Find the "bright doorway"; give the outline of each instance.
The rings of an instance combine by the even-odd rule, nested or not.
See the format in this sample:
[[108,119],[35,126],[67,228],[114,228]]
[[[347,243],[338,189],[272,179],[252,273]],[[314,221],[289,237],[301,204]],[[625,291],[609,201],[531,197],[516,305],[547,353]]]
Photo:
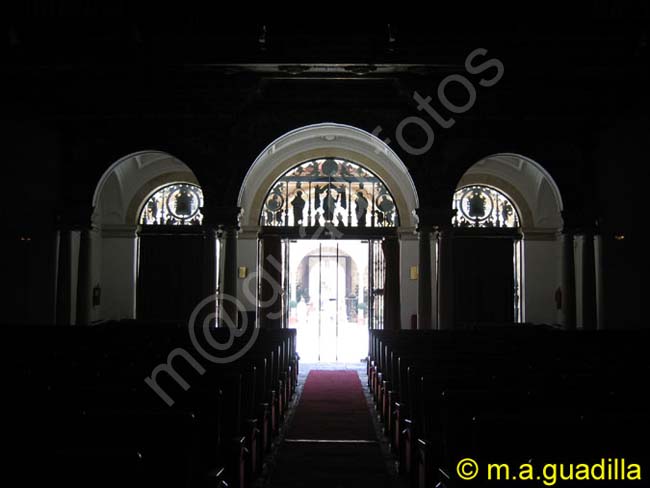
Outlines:
[[372,311],[378,307],[378,299],[382,291],[374,284],[378,274],[373,272],[381,254],[380,246],[375,241],[363,240],[285,240],[285,269],[288,279],[287,315],[288,327],[297,328],[297,349],[302,362],[358,362],[368,355],[368,329],[376,318]]

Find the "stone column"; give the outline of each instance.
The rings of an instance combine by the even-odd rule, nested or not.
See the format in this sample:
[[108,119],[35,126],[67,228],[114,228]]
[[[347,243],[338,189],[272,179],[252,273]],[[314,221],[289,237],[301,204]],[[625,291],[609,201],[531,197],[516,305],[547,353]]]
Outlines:
[[412,268],[419,269],[419,236],[416,227],[398,227],[397,232],[399,247],[400,299],[400,319],[402,327],[408,329],[416,329],[418,316],[418,293],[419,281],[418,276],[419,272],[414,275],[412,273]]
[[220,301],[220,316],[225,323],[238,324],[238,312],[235,301],[233,299],[237,297],[237,228],[232,225],[224,226],[223,234],[225,240],[224,251],[223,288]]
[[583,233],[582,270],[582,308],[583,328],[587,330],[595,330],[597,326],[596,280],[595,267],[594,234],[589,230]]
[[400,261],[399,250],[399,243],[397,237],[386,237],[382,243],[382,247],[384,255],[385,265],[384,302],[384,329],[398,330],[401,328],[400,305],[400,272],[399,265]]
[[419,255],[418,278],[418,310],[417,329],[428,329],[432,328],[432,305],[431,301],[432,291],[432,275],[431,271],[432,267],[431,258],[431,228],[426,225],[421,225],[419,231]]
[[260,239],[261,255],[261,272],[259,287],[259,313],[260,327],[265,328],[283,328],[282,311],[283,298],[284,292],[282,278],[282,241],[279,235],[270,235],[266,234]]
[[574,235],[571,230],[565,229],[562,234],[562,265],[561,288],[561,296],[562,324],[566,330],[574,330],[576,327],[576,294],[575,271],[574,246]]
[[76,325],[90,325],[92,318],[92,253],[91,248],[92,244],[91,237],[91,230],[88,228],[82,228],[80,232],[79,252],[78,271],[76,311]]
[[449,225],[439,228],[438,235],[439,264],[438,269],[438,329],[452,329],[454,324],[454,277],[453,254],[453,228]]
[[[237,303],[238,296],[237,287],[238,263],[237,258],[238,220],[241,209],[238,207],[209,205],[208,202],[218,201],[217,195],[214,195],[209,187],[203,189],[206,205],[201,209],[204,217],[202,224],[205,238],[204,255],[204,261],[206,268],[204,272],[204,287],[206,296],[212,295],[219,289],[217,312],[219,319],[218,326],[225,326],[231,324],[235,326],[239,323],[238,316],[242,311],[238,309]],[[216,260],[218,246],[222,251],[220,258],[221,269],[217,269],[219,264]],[[221,278],[221,287],[219,286]]]
[[71,263],[72,259],[71,232],[69,229],[59,230],[58,258],[57,267],[57,280],[56,289],[57,293],[56,302],[56,324],[69,325],[72,323],[72,284]]
[[204,251],[204,276],[205,296],[213,296],[217,291],[218,285],[217,262],[217,248],[219,244],[217,233],[217,230],[211,226],[204,226],[204,238],[205,242]]
[[[203,297],[213,297],[214,299],[208,313],[218,314],[219,305],[217,296],[218,284],[218,277],[217,248],[219,244],[216,228],[209,224],[207,225],[203,224],[204,242],[203,277]],[[215,320],[210,320],[210,324],[214,324]]]
[[605,270],[607,255],[607,245],[609,236],[605,233],[602,232],[597,235],[596,240],[597,247],[596,254],[596,276],[597,298],[597,324],[599,330],[604,330],[607,326],[606,308],[605,299]]
[[136,287],[138,263],[137,243],[138,235],[138,225],[109,225],[102,227],[101,232],[102,245],[101,250],[101,294],[102,318],[112,320],[136,319]]

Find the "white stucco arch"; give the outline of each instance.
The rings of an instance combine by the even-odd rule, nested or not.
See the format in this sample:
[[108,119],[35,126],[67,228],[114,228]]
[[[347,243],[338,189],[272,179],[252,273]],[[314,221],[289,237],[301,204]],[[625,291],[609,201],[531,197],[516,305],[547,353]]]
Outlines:
[[320,123],[296,129],[281,136],[268,145],[256,158],[245,177],[238,198],[238,205],[242,210],[240,224],[243,230],[257,227],[265,196],[275,181],[291,168],[308,160],[323,157],[340,157],[362,165],[378,176],[382,180],[393,197],[398,208],[401,228],[414,229],[417,224],[417,218],[414,211],[419,205],[417,193],[412,179],[405,165],[388,145],[368,132],[351,126],[333,123]]
[[562,246],[559,234],[563,226],[562,212],[563,202],[558,186],[550,174],[539,163],[522,155],[510,153],[499,153],[485,157],[470,167],[458,182],[457,188],[469,185],[485,185],[494,187],[508,196],[517,208],[521,219],[521,230],[523,235],[522,262],[523,273],[522,282],[522,292],[523,320],[527,322],[540,323],[559,323],[561,318],[555,302],[555,293],[562,281]]
[[[296,165],[317,158],[330,157],[346,159],[365,167],[381,179],[394,199],[400,217],[400,226],[397,230],[400,242],[400,263],[401,319],[403,327],[410,323],[410,317],[417,312],[417,281],[409,279],[409,268],[418,265],[418,244],[416,230],[418,221],[415,211],[420,206],[415,185],[405,165],[389,146],[367,131],[348,125],[333,123],[320,123],[295,129],[279,137],[268,145],[256,158],[244,178],[237,201],[241,209],[238,245],[238,265],[256,270],[258,257],[257,238],[261,212],[265,196],[276,180]],[[249,298],[243,300],[245,306],[255,309],[255,302]],[[243,298],[244,294],[240,284],[238,296]]]
[[149,195],[158,188],[167,184],[178,182],[191,183],[198,185],[198,180],[192,171],[184,162],[165,152],[153,150],[145,150],[130,154],[114,162],[104,173],[100,179],[93,195],[93,224],[97,227],[104,229],[119,226],[134,227],[137,222],[142,204]]
[[110,320],[131,319],[136,317],[136,282],[138,262],[138,240],[136,232],[142,206],[148,197],[159,188],[168,184],[180,182],[199,185],[196,176],[186,164],[168,153],[154,150],[143,150],[124,156],[110,165],[99,180],[93,196],[93,210],[92,221],[94,230],[92,234],[92,284],[101,288],[101,303],[92,310],[94,320],[106,319]]
[[509,153],[500,153],[485,157],[470,167],[459,181],[457,188],[473,184],[483,184],[495,187],[507,194],[513,201],[519,210],[522,221],[523,232],[552,233],[562,230],[563,222],[561,214],[563,208],[563,201],[558,186],[550,174],[538,163],[531,159],[521,155]]

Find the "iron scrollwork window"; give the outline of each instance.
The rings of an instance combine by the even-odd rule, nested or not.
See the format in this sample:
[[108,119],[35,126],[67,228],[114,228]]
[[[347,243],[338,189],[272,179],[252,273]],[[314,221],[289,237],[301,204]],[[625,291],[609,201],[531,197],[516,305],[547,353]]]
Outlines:
[[203,206],[203,195],[201,189],[195,185],[184,183],[176,183],[161,188],[151,195],[143,206],[140,218],[140,225],[201,225],[203,218],[200,208]]
[[519,228],[520,224],[519,216],[514,205],[508,197],[496,189],[481,185],[474,185],[461,188],[456,191],[453,198],[453,207],[455,214],[452,220],[452,224],[457,227],[484,228]]
[[266,196],[260,220],[262,226],[300,226],[304,227],[332,225],[339,227],[395,227],[399,225],[397,209],[392,196],[378,177],[359,165],[346,160],[331,158],[324,158],[309,161],[301,164],[288,171],[276,182]]

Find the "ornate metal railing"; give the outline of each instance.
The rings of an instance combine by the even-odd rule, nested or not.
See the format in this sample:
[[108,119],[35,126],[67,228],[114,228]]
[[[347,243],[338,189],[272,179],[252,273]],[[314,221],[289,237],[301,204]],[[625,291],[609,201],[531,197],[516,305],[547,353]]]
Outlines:
[[198,186],[186,183],[175,183],[160,188],[149,197],[143,207],[141,212],[139,221],[140,225],[201,225],[203,218],[200,208],[203,207],[203,195],[201,190]]
[[392,196],[378,177],[362,166],[346,160],[331,158],[324,158],[309,161],[294,167],[277,180],[266,196],[260,220],[261,226],[296,227],[311,227],[332,225],[336,227],[365,227],[370,228],[398,226],[398,212]]
[[491,187],[480,185],[474,185],[461,188],[456,191],[453,198],[453,208],[456,212],[451,223],[456,227],[495,228],[519,228],[520,220],[515,206],[505,194]]

